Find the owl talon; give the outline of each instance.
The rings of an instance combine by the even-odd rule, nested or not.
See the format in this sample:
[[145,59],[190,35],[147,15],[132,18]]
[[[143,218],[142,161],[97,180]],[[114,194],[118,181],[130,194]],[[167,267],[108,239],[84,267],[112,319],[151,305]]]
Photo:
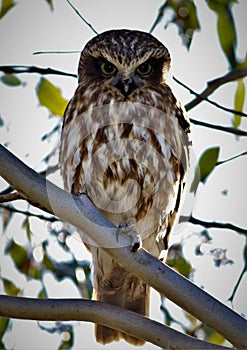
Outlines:
[[121,233],[125,234],[130,238],[131,242],[131,246],[130,250],[131,252],[135,252],[140,248],[142,244],[140,235],[139,235],[132,230],[130,226],[127,226],[129,225],[125,223],[121,223],[118,228],[116,234],[116,238],[118,242],[118,237]]

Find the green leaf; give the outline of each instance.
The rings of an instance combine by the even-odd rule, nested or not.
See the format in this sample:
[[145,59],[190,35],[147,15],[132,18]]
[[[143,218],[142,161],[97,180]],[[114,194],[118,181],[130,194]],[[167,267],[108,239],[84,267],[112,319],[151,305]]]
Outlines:
[[6,85],[10,87],[14,87],[22,85],[22,83],[20,79],[14,75],[12,74],[3,74],[5,75],[1,76],[0,81]]
[[165,28],[172,23],[177,26],[184,45],[189,49],[192,41],[193,35],[195,31],[200,29],[200,27],[197,15],[196,6],[192,0],[167,0],[160,8],[156,19],[150,31],[151,33],[155,28],[162,20],[167,10],[171,9],[173,13],[172,19],[165,26]]
[[26,230],[27,237],[29,241],[31,241],[31,237],[32,233],[30,226],[29,219],[30,218],[26,217],[23,222],[22,224],[22,228]]
[[8,245],[6,249],[6,252],[9,253],[17,268],[20,272],[27,274],[29,265],[28,254],[27,250],[18,244],[15,243],[13,239]]
[[58,349],[61,350],[71,349],[73,347],[74,341],[74,336],[73,329],[68,329],[63,332],[62,333],[62,341],[59,346]]
[[8,328],[10,321],[10,319],[2,317],[0,319],[0,347],[1,349],[5,349],[5,347],[3,343],[2,344],[2,339],[4,335],[4,334]]
[[179,245],[174,244],[169,250],[169,253],[166,262],[169,266],[178,271],[179,273],[188,278],[190,275],[192,271],[192,268],[189,262],[184,258],[182,250],[182,246],[178,244]]
[[36,90],[37,94],[40,104],[48,109],[51,113],[53,115],[63,116],[66,107],[68,103],[68,101],[62,96],[61,91],[60,89],[55,86],[49,81],[47,79],[41,78],[37,86]]
[[218,35],[221,47],[225,54],[230,64],[231,68],[235,68],[237,66],[237,62],[235,54],[235,50],[237,42],[235,26],[234,20],[231,9],[233,3],[238,2],[235,0],[208,0],[207,3],[210,9],[214,11],[218,15],[217,25]]
[[54,9],[53,0],[45,0],[48,5],[49,5],[51,10],[53,11]]
[[2,19],[12,7],[13,7],[17,4],[13,1],[15,0],[2,0],[2,4],[0,12],[0,19]]
[[219,147],[215,147],[213,148],[207,149],[201,156],[197,166],[196,169],[193,181],[191,185],[190,192],[195,192],[200,182],[205,183],[208,177],[213,170],[217,163],[218,158],[219,154]]
[[[243,79],[239,79],[237,82],[237,88],[235,93],[234,104],[234,109],[238,111],[243,111],[243,108],[245,100],[245,95],[246,91],[244,81]],[[234,127],[235,128],[237,129],[240,125],[242,118],[240,115],[235,114],[232,122]]]
[[1,212],[3,223],[3,231],[4,233],[7,228],[13,216],[14,215],[12,211],[4,208],[3,209],[2,207]]
[[43,287],[40,291],[38,295],[38,298],[44,299],[49,297],[48,296],[45,288]]
[[2,279],[3,283],[5,292],[6,292],[6,294],[13,296],[17,296],[19,294],[20,290],[19,288],[15,286],[15,284],[11,281],[7,279],[3,278]]
[[225,338],[221,335],[206,325],[203,325],[201,329],[204,331],[206,336],[205,339],[207,342],[219,345],[223,345],[224,341],[225,343]]
[[43,263],[46,269],[51,271],[54,272],[56,271],[55,267],[52,261],[48,256],[46,253],[45,253],[43,257]]

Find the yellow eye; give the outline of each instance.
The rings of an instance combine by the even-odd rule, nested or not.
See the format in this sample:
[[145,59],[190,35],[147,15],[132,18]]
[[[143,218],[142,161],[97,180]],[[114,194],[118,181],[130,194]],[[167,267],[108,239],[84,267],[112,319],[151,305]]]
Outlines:
[[109,62],[103,62],[102,64],[101,62],[100,69],[102,74],[106,76],[111,76],[115,74],[117,70],[115,66]]
[[142,76],[145,76],[149,75],[152,71],[152,65],[150,64],[144,63],[140,65],[136,70],[137,73]]

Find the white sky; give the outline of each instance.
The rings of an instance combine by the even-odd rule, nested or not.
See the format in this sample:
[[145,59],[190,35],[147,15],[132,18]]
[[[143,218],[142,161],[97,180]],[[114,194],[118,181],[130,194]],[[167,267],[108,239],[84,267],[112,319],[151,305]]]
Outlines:
[[[88,40],[95,35],[76,15],[64,0],[54,1],[55,9],[52,13],[44,0],[20,0],[14,9],[0,21],[0,37],[1,43],[0,64],[33,65],[49,67],[71,72],[77,72],[78,54],[64,55],[48,55],[32,56],[34,51],[48,51],[81,50]],[[0,142],[8,141],[10,150],[36,169],[41,170],[45,166],[39,162],[51,150],[51,142],[41,142],[41,137],[55,126],[57,118],[47,118],[46,108],[39,107],[35,92],[35,87],[39,79],[37,75],[23,75],[19,77],[28,84],[24,87],[10,88],[0,85],[0,112],[8,131],[0,129]],[[157,27],[153,34],[169,48],[172,56],[173,74],[193,89],[199,92],[205,87],[206,82],[227,72],[228,64],[220,48],[216,32],[216,17],[207,7],[204,1],[196,1],[199,8],[199,18],[202,30],[195,34],[190,51],[181,46],[181,41],[174,26],[165,31],[162,24]],[[230,222],[243,227],[247,227],[247,218],[245,199],[247,195],[246,180],[246,159],[241,158],[216,169],[196,198],[194,216],[207,220],[215,220],[223,222]],[[194,277],[195,282],[224,302],[230,295],[243,266],[242,252],[244,241],[243,237],[230,231],[210,230],[214,239],[212,244],[206,247],[207,251],[219,247],[228,249],[227,256],[236,263],[216,269],[213,265],[212,255],[207,254],[202,257],[195,256],[193,252],[197,236],[191,236],[186,245],[185,253],[196,270]],[[106,0],[100,2],[95,0],[85,1],[74,0],[73,3],[88,21],[100,32],[113,28],[129,28],[149,31],[162,1],[135,0],[119,1]],[[21,349],[46,349],[56,348],[60,340],[59,336],[47,334],[38,329],[35,322],[23,321],[14,321],[12,330],[5,338],[10,348]],[[246,138],[237,140],[233,136],[203,128],[192,126],[192,135],[195,157],[199,157],[202,151],[209,147],[220,146],[220,161],[246,150]],[[190,117],[217,124],[229,125],[233,116],[204,103],[189,113]],[[234,6],[234,11],[238,36],[238,56],[244,58],[246,51],[246,22],[247,4],[246,0],[239,0],[239,4]],[[99,349],[102,347],[95,344],[92,325],[75,326],[76,337],[74,349]],[[47,274],[46,279],[51,297],[80,297],[68,280],[60,284],[52,279],[51,275]],[[233,109],[235,83],[231,83],[219,89],[211,98]],[[61,88],[64,96],[68,99],[72,97],[77,81],[71,78],[49,76],[48,79]],[[245,275],[236,297],[234,306],[238,312],[247,313],[246,295],[247,279]],[[173,241],[178,241],[194,232],[198,232],[203,228],[188,226],[173,236]],[[10,260],[1,255],[1,273],[12,278],[15,273],[10,264]],[[174,92],[185,105],[192,97],[183,88],[173,83]],[[162,316],[159,312],[159,297],[155,293],[152,297],[151,316],[162,321]],[[24,284],[26,295],[31,295],[39,288],[36,282],[26,283],[17,276],[19,283]],[[45,234],[43,223],[35,223],[40,231],[36,239],[38,244]],[[17,229],[24,218],[20,218],[11,224],[9,231]],[[123,343],[116,343],[106,348],[111,349],[123,349]],[[84,249],[79,252],[75,251],[79,258],[85,257]],[[77,243],[74,237],[70,244],[76,249]],[[224,189],[228,189],[228,196],[221,195]],[[152,345],[148,344],[142,349],[153,349]],[[246,129],[247,123],[242,121],[241,127]],[[124,343],[124,349],[133,348]],[[17,240],[22,241],[22,232]],[[56,183],[61,184],[60,180],[55,178]]]

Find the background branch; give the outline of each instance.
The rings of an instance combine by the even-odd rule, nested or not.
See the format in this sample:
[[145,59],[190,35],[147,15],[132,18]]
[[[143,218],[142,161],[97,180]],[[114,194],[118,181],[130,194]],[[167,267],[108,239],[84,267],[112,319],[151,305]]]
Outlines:
[[201,121],[191,118],[190,119],[191,123],[193,123],[193,124],[208,128],[233,134],[239,136],[247,136],[247,131],[234,128],[235,127],[227,127],[219,125],[212,124]]
[[91,202],[87,196],[75,197],[59,188],[44,178],[28,167],[2,146],[0,146],[0,175],[14,188],[31,202],[51,213],[56,215],[76,227],[86,234],[83,239],[87,238],[89,243],[98,245],[110,255],[124,268],[137,276],[178,305],[215,330],[237,347],[242,348],[247,348],[247,321],[232,310],[224,305],[188,280],[177,273],[147,252],[143,248],[134,253],[130,251],[131,241],[126,235],[120,234],[117,242],[116,237],[117,228],[103,216]]
[[24,199],[18,192],[11,192],[13,193],[0,194],[0,203],[12,202],[13,201],[17,200]]
[[[243,78],[247,76],[247,68],[243,68],[241,69],[237,69],[233,71],[231,71],[224,75],[213,80],[208,82],[206,88],[199,94],[195,92],[187,86],[174,77],[174,79],[177,83],[181,85],[191,92],[190,93],[195,95],[196,96],[192,101],[188,103],[185,107],[187,111],[193,108],[197,105],[203,100],[207,100],[208,102],[212,103],[212,101],[210,101],[206,98],[209,96],[216,90],[223,85],[232,81]],[[240,114],[235,112],[234,110],[234,112],[235,114]],[[244,116],[247,116],[245,113],[244,112]],[[220,105],[216,106],[220,108]],[[241,111],[240,115],[243,115]]]
[[230,223],[224,223],[212,221],[207,221],[201,220],[192,216],[190,217],[184,216],[180,216],[179,220],[180,224],[182,222],[189,222],[196,225],[200,225],[206,228],[210,228],[227,229],[235,231],[241,234],[247,235],[247,229],[234,225]]
[[42,75],[46,75],[50,74],[54,75],[67,76],[77,78],[77,75],[75,74],[62,71],[50,68],[46,68],[34,66],[30,66],[16,65],[12,66],[8,65],[6,66],[0,66],[0,71],[1,71],[8,74],[12,74],[29,73],[37,73]]
[[[35,214],[28,211],[25,211],[17,209],[12,206],[2,205],[0,203],[0,208],[7,210],[14,213],[18,213],[24,215],[28,217],[34,217],[39,219],[42,220],[50,222],[55,222],[59,220],[54,216],[52,216],[50,217],[38,214]],[[21,197],[20,199],[25,199]]]
[[5,296],[0,296],[0,312],[3,317],[10,317],[12,318],[53,321],[69,321],[74,320],[91,322],[101,324],[124,332],[145,340],[165,349],[171,348],[176,349],[227,349],[226,347],[222,347],[205,342],[181,333],[157,322],[125,309],[99,302],[87,300],[73,299],[41,299],[25,298]]

